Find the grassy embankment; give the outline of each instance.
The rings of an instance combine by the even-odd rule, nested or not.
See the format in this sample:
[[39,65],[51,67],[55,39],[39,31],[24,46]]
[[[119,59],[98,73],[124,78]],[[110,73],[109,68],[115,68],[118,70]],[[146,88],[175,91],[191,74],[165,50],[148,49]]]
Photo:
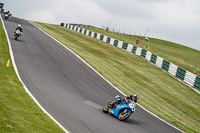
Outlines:
[[140,104],[161,118],[172,124],[177,127],[187,132],[200,132],[200,125],[199,127],[200,119],[200,96],[190,88],[173,77],[164,72],[160,69],[149,63],[140,57],[122,50],[116,47],[110,45],[98,40],[81,34],[63,27],[57,25],[53,25],[41,23],[32,22],[42,29],[71,49],[81,57],[99,72],[114,85],[126,94],[132,94],[136,92],[140,95],[139,104]]
[[[139,38],[139,37],[134,35],[130,35],[113,32],[107,32],[104,30],[96,28],[86,27],[84,28],[92,31],[103,34],[122,41],[127,42],[141,48],[146,49],[170,62],[171,62],[182,68],[195,74],[199,76],[200,76],[200,59],[199,61],[200,55],[200,51],[190,48],[171,42],[154,38],[149,38],[149,41],[145,41],[144,37]],[[141,46],[137,45],[136,44],[136,38],[139,39],[140,39]],[[149,49],[146,48],[147,44],[149,44]]]
[[31,98],[25,91],[15,72],[12,63],[8,69],[6,66],[8,59],[10,59],[9,49],[7,41],[2,25],[1,20],[0,21],[0,133],[14,132],[23,133],[48,133],[52,132],[53,133],[58,132],[62,133],[63,131],[60,127],[51,120],[35,103]]

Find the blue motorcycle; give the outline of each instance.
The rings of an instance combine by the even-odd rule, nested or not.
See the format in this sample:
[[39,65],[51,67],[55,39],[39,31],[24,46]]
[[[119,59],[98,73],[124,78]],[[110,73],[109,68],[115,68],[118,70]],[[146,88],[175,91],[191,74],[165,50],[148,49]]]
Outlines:
[[[111,102],[108,103],[104,106],[103,111],[104,113],[108,113],[111,114],[117,118],[121,121],[123,121],[129,118],[131,114],[135,112],[136,103],[133,101],[129,99],[125,99],[127,100],[123,100],[121,103],[117,104],[113,107],[110,106]],[[116,101],[119,97],[120,96],[116,96]]]

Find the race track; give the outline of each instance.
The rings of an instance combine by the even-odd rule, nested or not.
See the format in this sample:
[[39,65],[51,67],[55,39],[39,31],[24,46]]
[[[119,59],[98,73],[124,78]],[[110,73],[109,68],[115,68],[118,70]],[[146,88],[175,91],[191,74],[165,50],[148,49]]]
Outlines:
[[[31,24],[24,20],[13,17],[11,17],[6,21],[4,21],[10,40],[17,67],[21,78],[29,90],[42,106],[64,127],[71,133],[144,133],[170,133],[181,132],[170,126],[148,113],[144,110],[137,106],[136,111],[126,122],[122,122],[111,116],[102,112],[102,106],[108,102],[114,100],[114,96],[118,94],[121,95],[121,94],[83,62],[72,53],[61,45],[35,27]],[[22,36],[16,41],[14,40],[13,31],[19,23],[22,25],[24,31]]]

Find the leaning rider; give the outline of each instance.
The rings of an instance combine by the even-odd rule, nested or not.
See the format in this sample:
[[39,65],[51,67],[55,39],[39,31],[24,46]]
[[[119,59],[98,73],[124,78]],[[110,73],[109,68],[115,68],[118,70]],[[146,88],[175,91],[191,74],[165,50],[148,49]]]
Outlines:
[[126,97],[122,98],[120,98],[122,97],[117,95],[116,98],[116,100],[111,103],[110,106],[112,108],[116,107],[117,105],[124,101],[128,103],[130,102],[130,100],[135,102],[136,104],[139,97],[139,95],[137,94],[133,94],[135,95],[127,95]]

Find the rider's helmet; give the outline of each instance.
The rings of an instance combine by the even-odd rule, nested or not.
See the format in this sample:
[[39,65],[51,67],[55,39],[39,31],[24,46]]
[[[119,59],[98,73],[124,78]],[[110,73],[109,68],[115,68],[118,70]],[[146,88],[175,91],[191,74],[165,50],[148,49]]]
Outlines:
[[117,95],[118,96],[115,96],[116,101],[120,102],[121,100],[121,96]]
[[22,27],[19,23],[18,26],[19,28],[23,28]]
[[135,101],[136,103],[139,97],[139,95],[137,94],[133,94],[135,95],[131,95],[131,99]]

